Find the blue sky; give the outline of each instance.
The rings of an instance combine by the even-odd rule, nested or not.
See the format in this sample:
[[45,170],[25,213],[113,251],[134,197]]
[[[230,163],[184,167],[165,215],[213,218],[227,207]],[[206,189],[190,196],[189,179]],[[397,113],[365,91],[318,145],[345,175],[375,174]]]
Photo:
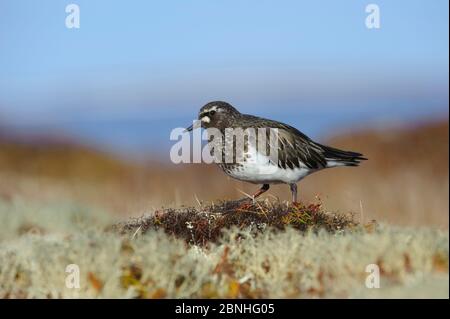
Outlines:
[[[243,111],[287,121],[314,134],[324,133],[324,128],[392,120],[412,121],[427,116],[448,115],[448,0],[342,1],[207,0],[131,1],[84,0],[2,0],[0,4],[0,122],[26,127],[61,128],[81,137],[107,143],[139,144],[145,134],[167,139],[168,133],[179,121],[181,126],[192,120],[201,105],[211,100],[221,99],[231,102]],[[378,3],[381,13],[381,29],[370,30],[365,27],[365,6],[370,3]],[[80,8],[80,29],[66,29],[65,24],[65,5],[76,2]],[[155,135],[149,126],[161,132]],[[121,130],[123,135],[111,138]]]

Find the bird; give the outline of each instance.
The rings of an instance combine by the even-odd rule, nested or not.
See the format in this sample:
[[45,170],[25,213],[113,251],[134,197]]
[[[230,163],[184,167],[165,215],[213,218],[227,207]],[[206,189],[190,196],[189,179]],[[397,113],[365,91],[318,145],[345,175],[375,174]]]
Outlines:
[[[241,154],[234,154],[231,161],[224,161],[226,147],[221,148],[218,158],[223,159],[217,162],[218,166],[229,176],[238,180],[262,185],[250,198],[254,200],[270,189],[270,184],[289,184],[293,203],[297,203],[297,183],[308,175],[321,170],[329,168],[347,166],[358,166],[360,162],[367,159],[362,153],[347,151],[324,145],[314,141],[294,127],[281,122],[241,113],[229,103],[222,101],[213,101],[204,105],[199,111],[197,123],[184,130],[188,132],[200,127],[207,130],[216,129],[225,137],[222,141],[222,146],[226,143],[230,143],[230,139],[225,132],[230,129],[269,129],[275,130],[276,159],[272,158],[250,143],[250,137],[244,146],[238,149],[235,137],[231,136],[231,141],[233,145],[233,150]],[[270,142],[266,142],[266,147],[270,146]],[[236,161],[239,155],[242,160]],[[260,138],[258,134],[256,139]]]

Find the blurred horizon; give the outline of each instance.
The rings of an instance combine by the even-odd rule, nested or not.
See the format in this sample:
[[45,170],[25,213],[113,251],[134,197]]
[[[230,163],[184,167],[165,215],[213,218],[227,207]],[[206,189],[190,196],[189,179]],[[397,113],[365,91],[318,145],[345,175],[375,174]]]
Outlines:
[[65,134],[81,141],[124,154],[160,154],[166,152],[172,143],[169,139],[171,129],[189,125],[202,105],[212,100],[226,100],[243,112],[287,122],[314,138],[333,135],[337,132],[361,128],[400,124],[409,125],[434,119],[448,118],[448,1],[376,1],[381,13],[381,29],[366,29],[366,1],[286,1],[276,4],[271,1],[184,2],[179,0],[162,2],[148,1],[121,2],[77,0],[72,2],[80,6],[80,29],[66,29],[65,22],[67,1],[42,1],[18,0],[1,2],[0,8],[0,128],[20,132]]

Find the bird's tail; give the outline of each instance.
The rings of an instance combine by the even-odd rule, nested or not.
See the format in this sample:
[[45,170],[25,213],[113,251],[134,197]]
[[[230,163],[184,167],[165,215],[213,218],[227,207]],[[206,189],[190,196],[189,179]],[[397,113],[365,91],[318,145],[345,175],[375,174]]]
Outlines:
[[324,152],[325,159],[327,160],[327,167],[344,166],[359,166],[360,162],[367,159],[360,153],[350,151],[346,151],[327,146],[321,145]]

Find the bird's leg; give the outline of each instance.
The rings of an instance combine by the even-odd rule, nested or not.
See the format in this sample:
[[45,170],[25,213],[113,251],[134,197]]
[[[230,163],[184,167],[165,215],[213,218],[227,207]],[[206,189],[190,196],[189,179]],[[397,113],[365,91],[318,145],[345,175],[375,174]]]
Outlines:
[[290,183],[290,188],[292,195],[292,201],[293,203],[297,203],[297,185],[296,183],[292,183],[291,185]]
[[253,200],[254,200],[262,194],[266,192],[270,187],[270,185],[268,184],[263,184],[263,185],[257,192],[252,195]]

